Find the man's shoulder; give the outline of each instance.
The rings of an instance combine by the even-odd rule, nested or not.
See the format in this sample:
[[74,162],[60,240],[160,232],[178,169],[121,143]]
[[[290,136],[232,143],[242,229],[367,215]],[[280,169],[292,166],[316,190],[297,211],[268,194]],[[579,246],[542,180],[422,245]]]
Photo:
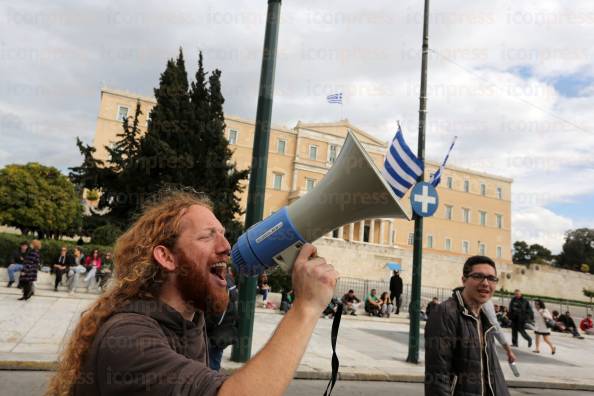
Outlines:
[[100,338],[110,338],[131,337],[136,338],[151,335],[159,337],[165,336],[158,322],[149,316],[138,313],[130,312],[119,312],[111,316],[101,327],[98,334]]

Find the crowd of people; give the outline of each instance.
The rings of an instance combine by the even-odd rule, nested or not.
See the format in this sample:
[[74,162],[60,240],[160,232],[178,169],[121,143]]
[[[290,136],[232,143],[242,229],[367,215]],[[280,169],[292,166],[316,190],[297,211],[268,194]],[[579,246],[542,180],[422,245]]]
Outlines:
[[104,290],[112,274],[113,268],[112,252],[107,252],[103,255],[97,248],[86,256],[80,245],[70,249],[66,245],[62,246],[58,256],[49,261],[42,259],[40,252],[42,244],[39,240],[32,240],[31,242],[23,241],[11,256],[9,265],[7,266],[8,280],[7,288],[16,283],[16,275],[19,274],[17,287],[23,290],[23,295],[19,300],[29,300],[34,294],[34,283],[37,279],[38,271],[48,272],[54,275],[54,291],[59,291],[59,286],[64,286],[69,293],[73,293],[79,285],[81,278],[88,292],[92,290]]

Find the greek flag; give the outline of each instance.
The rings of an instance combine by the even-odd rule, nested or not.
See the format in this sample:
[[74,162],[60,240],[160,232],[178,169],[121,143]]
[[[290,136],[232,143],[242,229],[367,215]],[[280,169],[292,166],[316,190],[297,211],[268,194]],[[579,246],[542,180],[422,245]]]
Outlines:
[[342,104],[342,98],[343,94],[340,92],[341,93],[337,93],[330,95],[327,96],[327,102],[333,104]]
[[454,136],[453,140],[448,151],[446,156],[442,164],[439,168],[431,177],[430,184],[432,184],[435,188],[440,183],[441,179],[441,175],[443,172],[443,170],[451,152],[454,146],[458,136]]
[[382,174],[397,196],[402,198],[411,186],[416,183],[417,178],[424,172],[424,164],[412,152],[404,140],[400,126],[387,152],[382,170]]

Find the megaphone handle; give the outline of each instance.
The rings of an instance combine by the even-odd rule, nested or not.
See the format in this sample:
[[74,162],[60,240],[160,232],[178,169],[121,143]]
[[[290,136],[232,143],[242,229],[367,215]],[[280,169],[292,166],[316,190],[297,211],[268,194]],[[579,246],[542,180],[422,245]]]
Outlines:
[[297,241],[275,256],[273,259],[283,270],[290,274],[296,259],[300,251],[304,244],[302,241]]

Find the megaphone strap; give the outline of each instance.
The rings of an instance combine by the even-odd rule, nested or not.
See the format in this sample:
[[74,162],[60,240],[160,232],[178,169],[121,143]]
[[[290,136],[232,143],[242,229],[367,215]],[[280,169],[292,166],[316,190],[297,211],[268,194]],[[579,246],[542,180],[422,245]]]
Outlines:
[[339,368],[339,360],[336,353],[336,342],[342,314],[343,310],[343,304],[338,302],[336,312],[334,316],[333,321],[331,333],[331,343],[333,352],[332,359],[332,371],[330,380],[325,391],[324,396],[330,396],[336,382]]

